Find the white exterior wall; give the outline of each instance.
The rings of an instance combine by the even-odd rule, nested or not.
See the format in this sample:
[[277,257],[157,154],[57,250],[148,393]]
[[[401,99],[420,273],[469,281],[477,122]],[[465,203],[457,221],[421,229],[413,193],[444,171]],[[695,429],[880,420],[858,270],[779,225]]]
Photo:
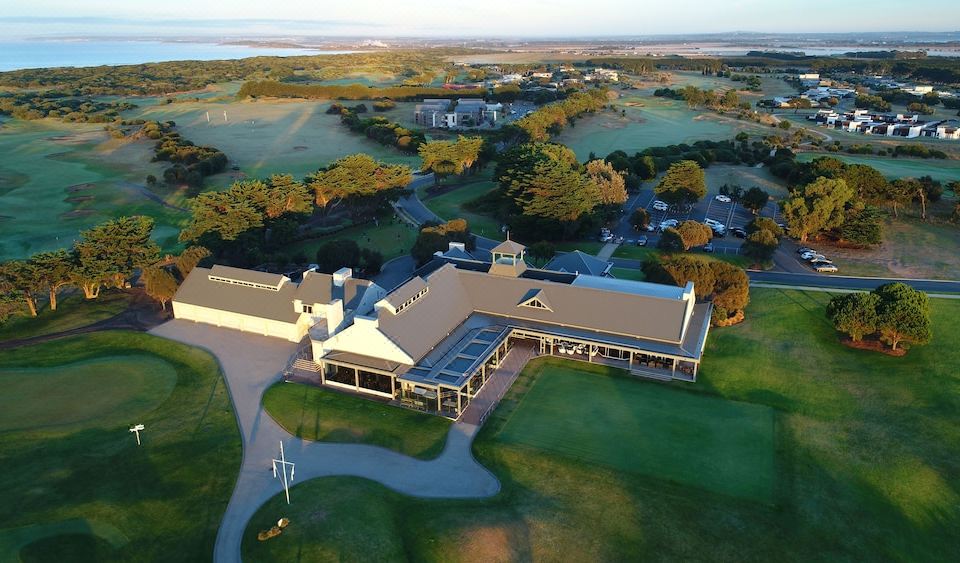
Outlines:
[[229,312],[173,301],[173,309],[175,318],[230,328],[260,335],[284,339],[293,342],[299,342],[306,333],[307,327],[299,326],[300,322],[290,323]]
[[321,357],[327,352],[332,350],[354,353],[400,363],[413,364],[414,360],[379,330],[377,319],[369,317],[356,317],[352,325],[325,341],[312,341],[312,348],[315,361],[319,362]]

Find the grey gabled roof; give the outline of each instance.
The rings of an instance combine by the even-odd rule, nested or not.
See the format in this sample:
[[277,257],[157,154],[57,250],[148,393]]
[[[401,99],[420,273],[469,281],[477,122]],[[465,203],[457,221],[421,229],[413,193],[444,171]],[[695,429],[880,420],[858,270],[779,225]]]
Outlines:
[[396,308],[414,296],[428,285],[422,277],[414,277],[398,287],[384,298],[392,307]]
[[[494,276],[485,272],[459,268],[450,262],[423,277],[415,278],[394,292],[405,300],[424,287],[430,288],[426,294],[398,315],[382,308],[378,312],[379,326],[384,335],[400,347],[416,362],[438,345],[472,314],[485,314],[582,330],[679,345],[683,339],[688,307],[694,307],[693,289],[580,275],[570,284],[538,279]],[[550,309],[519,306],[537,297]],[[386,298],[392,302],[393,293]]]
[[557,255],[547,263],[544,269],[565,272],[585,274],[596,276],[600,276],[604,274],[612,267],[612,263],[600,259],[577,250]]
[[[356,309],[365,291],[372,285],[371,281],[348,278],[342,287],[336,286],[331,275],[309,271],[305,274],[302,282],[298,285],[285,276],[216,265],[210,269],[198,267],[194,268],[178,289],[173,301],[175,302],[267,319],[292,323],[297,321],[301,313],[294,306],[294,300],[299,299],[305,304],[322,303],[327,304],[342,298],[345,310]],[[210,279],[223,278],[273,287],[272,279],[279,280],[275,290]]]
[[[195,267],[177,290],[173,302],[237,313],[254,317],[291,323],[296,322],[300,313],[294,310],[293,303],[297,288],[296,284],[288,281],[283,282],[277,291],[236,284],[216,281],[210,279],[211,272],[218,271],[222,277],[225,267],[210,269]],[[262,283],[263,277],[250,276],[258,283]],[[228,270],[239,270],[233,267]]]
[[333,275],[309,271],[304,273],[303,279],[299,285],[296,297],[305,303],[330,303],[333,299]]

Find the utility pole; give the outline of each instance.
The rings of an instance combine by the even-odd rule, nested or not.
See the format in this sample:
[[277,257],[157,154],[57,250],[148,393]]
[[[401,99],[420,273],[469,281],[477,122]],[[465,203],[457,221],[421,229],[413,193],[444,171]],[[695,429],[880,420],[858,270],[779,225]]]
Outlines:
[[[293,481],[295,469],[295,464],[291,462],[286,461],[282,441],[280,443],[280,459],[272,459],[272,465],[274,478],[282,478],[283,486],[285,492],[287,503],[290,504],[289,487],[289,483]],[[289,482],[287,476],[287,471],[288,465],[290,470],[289,477]],[[278,465],[280,472],[281,475],[278,475]]]

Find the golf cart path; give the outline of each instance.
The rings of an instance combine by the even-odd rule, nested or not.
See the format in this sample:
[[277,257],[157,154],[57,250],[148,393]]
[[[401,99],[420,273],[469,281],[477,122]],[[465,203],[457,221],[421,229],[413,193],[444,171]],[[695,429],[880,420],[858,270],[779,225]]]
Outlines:
[[[152,334],[207,349],[220,361],[242,436],[243,460],[236,484],[222,521],[215,544],[214,561],[228,563],[240,562],[241,541],[248,521],[259,507],[282,490],[281,482],[273,477],[270,461],[279,455],[279,445],[282,440],[287,460],[296,463],[295,483],[326,476],[355,476],[373,480],[399,492],[413,496],[441,498],[476,498],[492,496],[500,490],[497,478],[473,458],[470,446],[479,426],[460,422],[451,426],[443,452],[435,459],[423,461],[383,448],[369,445],[311,442],[292,436],[271,418],[262,408],[261,397],[268,387],[281,379],[281,373],[297,344],[280,340],[182,320],[171,320],[151,330]],[[296,502],[297,490],[291,490],[292,502]]]

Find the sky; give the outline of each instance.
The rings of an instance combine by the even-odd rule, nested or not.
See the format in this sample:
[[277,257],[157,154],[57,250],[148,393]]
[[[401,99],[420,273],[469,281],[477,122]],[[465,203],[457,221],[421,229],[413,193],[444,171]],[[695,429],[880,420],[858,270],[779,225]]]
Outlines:
[[848,0],[830,3],[782,2],[766,0],[499,0],[438,1],[414,0],[147,0],[0,0],[0,36],[10,39],[57,35],[127,35],[148,34],[152,36],[201,35],[217,36],[292,35],[393,37],[586,37],[708,33],[739,31],[782,33],[902,31],[955,31],[960,29],[960,0],[910,0],[908,10],[904,10],[905,0]]

